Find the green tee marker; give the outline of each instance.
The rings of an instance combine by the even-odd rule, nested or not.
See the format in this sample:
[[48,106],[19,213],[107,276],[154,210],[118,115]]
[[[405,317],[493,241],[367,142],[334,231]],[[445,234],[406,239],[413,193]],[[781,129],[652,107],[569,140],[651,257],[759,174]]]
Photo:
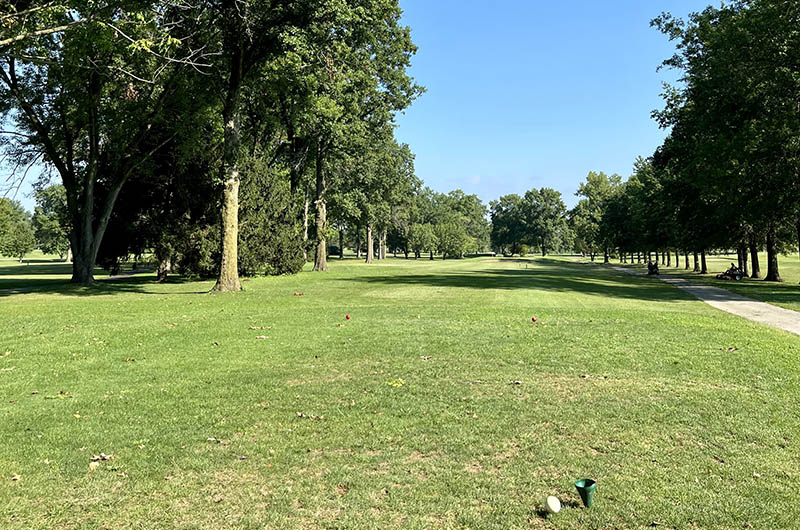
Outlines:
[[589,479],[582,479],[575,482],[574,484],[579,494],[584,505],[588,508],[592,507],[594,494],[596,489],[596,481]]

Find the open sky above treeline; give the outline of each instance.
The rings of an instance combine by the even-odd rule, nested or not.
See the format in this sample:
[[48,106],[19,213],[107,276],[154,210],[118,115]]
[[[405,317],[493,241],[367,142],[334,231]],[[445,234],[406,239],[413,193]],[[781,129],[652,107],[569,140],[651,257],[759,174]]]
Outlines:
[[576,203],[574,192],[590,170],[630,175],[635,157],[651,155],[666,135],[649,116],[652,110],[662,107],[662,81],[674,81],[676,73],[656,68],[674,52],[674,44],[650,25],[650,20],[665,10],[681,17],[710,5],[708,0],[615,0],[607,3],[590,0],[543,1],[537,0],[401,0],[405,24],[411,27],[413,40],[420,47],[410,73],[428,90],[399,120],[398,139],[409,144],[416,155],[416,173],[431,188],[444,192],[457,188],[477,194],[487,203],[501,195],[547,186],[561,191],[569,208]]
[[[650,155],[666,136],[649,116],[652,110],[661,107],[662,81],[675,81],[675,72],[656,70],[660,63],[674,52],[674,45],[648,23],[663,10],[683,17],[708,5],[709,0],[669,0],[644,2],[637,0],[544,2],[537,0],[436,0],[400,0],[405,24],[411,27],[413,40],[419,48],[410,73],[428,90],[398,120],[398,139],[409,144],[416,157],[416,172],[426,185],[443,193],[458,188],[477,195],[487,203],[501,195],[547,186],[561,191],[568,208],[576,203],[574,192],[590,170],[629,176],[635,157]],[[32,177],[16,196],[28,210],[33,210]]]

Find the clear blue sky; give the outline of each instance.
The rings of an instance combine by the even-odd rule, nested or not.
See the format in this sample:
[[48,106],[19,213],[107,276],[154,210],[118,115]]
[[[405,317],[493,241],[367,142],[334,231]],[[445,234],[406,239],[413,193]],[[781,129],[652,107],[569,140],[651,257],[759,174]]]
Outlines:
[[523,193],[530,188],[547,186],[561,191],[568,206],[575,204],[574,192],[590,170],[629,176],[636,156],[650,156],[665,136],[650,117],[651,110],[661,107],[661,81],[673,81],[676,73],[656,70],[662,60],[674,53],[674,45],[648,22],[664,10],[681,17],[708,6],[709,0],[561,0],[400,0],[405,24],[412,28],[412,38],[420,49],[413,62],[412,75],[428,90],[399,120],[398,139],[409,144],[416,155],[416,173],[427,185],[443,193],[459,187],[488,201],[509,193]]

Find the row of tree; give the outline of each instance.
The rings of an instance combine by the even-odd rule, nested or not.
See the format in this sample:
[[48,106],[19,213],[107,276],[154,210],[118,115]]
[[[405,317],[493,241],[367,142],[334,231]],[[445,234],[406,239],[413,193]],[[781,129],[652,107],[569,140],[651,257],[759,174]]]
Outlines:
[[572,218],[581,248],[589,252],[615,252],[621,255],[660,253],[663,261],[673,252],[684,256],[684,266],[690,269],[689,256],[693,254],[694,270],[706,272],[705,253],[713,249],[736,249],[740,266],[754,278],[762,276],[758,252],[766,248],[767,262],[766,280],[781,281],[777,256],[800,243],[800,50],[800,5],[794,0],[745,0],[708,8],[682,21],[664,13],[652,23],[677,43],[677,53],[663,64],[683,72],[679,86],[665,88],[665,108],[653,114],[662,127],[669,129],[668,137],[650,158],[636,160],[633,176],[623,184],[617,176],[591,175],[579,193],[585,197]]
[[91,283],[96,262],[113,266],[123,255],[153,250],[164,274],[171,266],[217,274],[217,290],[240,290],[239,273],[289,272],[301,265],[307,252],[314,256],[315,270],[326,270],[327,235],[332,220],[342,226],[365,226],[367,240],[389,227],[380,225],[388,213],[404,204],[417,186],[410,149],[394,140],[394,117],[423,91],[406,73],[415,48],[396,0],[230,0],[208,1],[156,0],[59,0],[51,2],[14,2],[0,16],[0,150],[13,178],[23,179],[31,168],[45,168],[42,191],[51,173],[63,184],[65,222],[73,252],[73,282]]

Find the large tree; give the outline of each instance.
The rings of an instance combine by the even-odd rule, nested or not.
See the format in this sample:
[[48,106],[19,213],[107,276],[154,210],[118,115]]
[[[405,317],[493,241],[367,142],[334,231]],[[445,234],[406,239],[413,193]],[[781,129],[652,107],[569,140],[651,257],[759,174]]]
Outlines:
[[180,121],[182,116],[172,115],[163,102],[177,84],[177,70],[185,66],[202,64],[202,53],[182,50],[183,43],[170,33],[179,27],[174,21],[183,16],[179,9],[144,1],[114,2],[74,1],[48,4],[20,25],[20,11],[13,13],[12,33],[25,38],[8,37],[0,45],[0,120],[12,126],[7,129],[1,146],[17,167],[29,168],[40,163],[59,177],[65,189],[73,257],[73,282],[92,283],[94,264],[120,190],[131,177],[162,145],[149,144],[150,131],[161,124]]

